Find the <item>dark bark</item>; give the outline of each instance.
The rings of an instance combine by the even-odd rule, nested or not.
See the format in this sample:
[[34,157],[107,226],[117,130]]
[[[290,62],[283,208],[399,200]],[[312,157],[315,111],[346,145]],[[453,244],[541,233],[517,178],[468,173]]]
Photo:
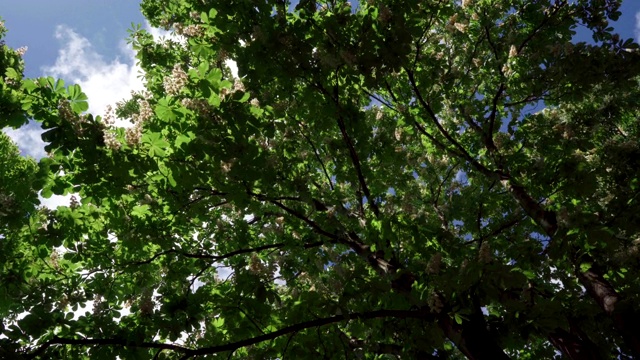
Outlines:
[[554,345],[554,347],[561,351],[566,358],[572,360],[597,360],[604,359],[600,355],[595,344],[594,344],[588,339],[560,328],[552,332],[548,337],[549,341]]
[[108,338],[104,339],[88,338],[65,338],[55,337],[40,346],[32,352],[24,356],[28,359],[34,359],[44,354],[49,347],[60,345],[72,345],[88,347],[97,346],[127,347],[166,350],[172,350],[183,355],[182,359],[186,359],[197,356],[215,354],[234,350],[251,345],[272,340],[278,337],[299,332],[306,329],[324,326],[340,322],[352,320],[364,320],[388,317],[399,318],[409,318],[424,319],[427,314],[421,311],[389,310],[378,310],[369,312],[348,314],[326,318],[321,318],[299,323],[268,333],[258,336],[235,342],[227,343],[222,345],[193,349],[177,345],[157,342],[137,342],[120,338]]
[[488,331],[483,315],[480,312],[470,316],[460,324],[451,319],[449,315],[445,314],[439,319],[439,325],[446,335],[469,360],[506,360],[510,359],[496,341],[494,335]]
[[[583,271],[580,269],[581,261],[575,258],[573,261],[576,267],[576,276],[589,295],[593,298],[603,311],[612,318],[615,328],[622,337],[627,346],[630,348],[634,356],[640,358],[640,322],[638,322],[640,316],[637,311],[627,306],[625,310],[620,309],[619,303],[622,301],[621,297],[616,291],[611,283],[607,280],[596,266],[592,266],[589,270]],[[547,211],[530,197],[522,187],[506,181],[504,183],[509,190],[520,205],[537,224],[542,227],[549,237],[553,238],[558,228],[557,221],[555,213]]]
[[616,329],[622,337],[625,343],[630,349],[635,357],[640,358],[640,317],[634,309],[630,306],[622,306],[622,299],[609,282],[607,281],[596,267],[592,267],[586,271],[576,270],[577,277],[588,293],[598,304],[604,312],[610,316]]

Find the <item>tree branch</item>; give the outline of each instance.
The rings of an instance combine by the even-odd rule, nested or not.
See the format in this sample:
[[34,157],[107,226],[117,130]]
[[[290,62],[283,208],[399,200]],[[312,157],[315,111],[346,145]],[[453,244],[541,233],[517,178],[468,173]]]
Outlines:
[[[239,249],[222,255],[200,254],[187,253],[176,249],[171,249],[160,252],[148,259],[140,261],[123,264],[121,266],[133,266],[149,264],[159,257],[173,253],[189,258],[200,259],[206,259],[215,261],[219,261],[227,259],[237,255],[262,251],[266,250],[283,248],[288,245],[284,243],[279,243],[275,244],[270,244],[252,248]],[[302,247],[306,249],[321,246],[327,242],[318,241],[320,242],[308,243],[302,244]]]
[[[432,122],[437,128],[439,131],[447,140],[451,144],[458,150],[454,152],[447,147],[444,147],[446,151],[451,152],[456,156],[462,158],[471,164],[475,168],[482,173],[495,179],[498,174],[484,166],[471,156],[461,144],[454,139],[440,123],[436,115],[433,111],[428,103],[426,102],[418,88],[413,72],[410,70],[405,68],[410,82],[417,99],[420,104],[425,110],[429,116]],[[422,127],[418,126],[418,128],[422,133],[433,141],[436,139]],[[414,124],[419,125],[415,119]]]
[[378,217],[380,216],[380,212],[378,207],[375,201],[372,197],[367,184],[363,175],[360,162],[356,151],[353,143],[346,130],[344,122],[342,115],[339,114],[337,118],[338,124],[344,140],[349,150],[350,156],[355,169],[358,180],[367,199],[375,215]]
[[98,346],[110,346],[140,348],[166,350],[170,350],[184,354],[183,359],[187,359],[194,356],[214,354],[228,351],[232,351],[247,346],[275,339],[281,336],[289,334],[293,334],[306,329],[323,326],[339,322],[353,320],[363,320],[387,317],[402,318],[418,318],[423,319],[431,314],[425,311],[397,310],[387,310],[385,309],[361,313],[354,313],[326,318],[322,318],[304,322],[289,326],[273,332],[268,333],[255,337],[222,345],[193,349],[173,344],[153,342],[138,342],[115,338],[105,338],[101,339],[91,338],[71,339],[67,338],[55,337],[49,340],[30,353],[24,356],[25,359],[34,359],[42,355],[49,347],[57,345]]
[[153,342],[143,342],[139,343],[134,341],[116,338],[98,339],[87,338],[75,339],[61,338],[56,336],[39,346],[35,351],[34,351],[24,356],[25,359],[34,359],[43,354],[49,347],[57,345],[99,346],[110,346],[129,347],[153,349],[166,350],[171,350],[181,352],[186,352],[191,350],[187,348],[179,345]]
[[325,96],[332,100],[335,104],[337,112],[337,121],[343,140],[347,146],[358,180],[374,214],[378,217],[381,215],[378,207],[371,195],[363,174],[359,158],[355,149],[353,142],[347,132],[339,100],[338,88],[335,85],[334,89],[334,93],[332,94],[321,84],[315,82],[314,87],[320,91]]
[[303,130],[299,131],[306,140],[313,150],[316,157],[316,158],[320,164],[325,175],[329,183],[330,187],[330,188],[333,192],[334,188],[333,183],[324,163],[320,157],[320,154],[319,154],[317,149],[309,137],[305,134]]
[[281,336],[299,332],[306,329],[323,326],[339,322],[353,320],[363,320],[386,317],[403,318],[418,318],[423,319],[431,314],[427,312],[423,311],[391,310],[378,310],[364,313],[354,313],[326,318],[322,318],[300,323],[280,329],[276,331],[252,338],[222,345],[184,351],[185,355],[182,359],[187,359],[194,356],[215,354],[228,351],[232,351],[237,349],[243,347],[275,339]]

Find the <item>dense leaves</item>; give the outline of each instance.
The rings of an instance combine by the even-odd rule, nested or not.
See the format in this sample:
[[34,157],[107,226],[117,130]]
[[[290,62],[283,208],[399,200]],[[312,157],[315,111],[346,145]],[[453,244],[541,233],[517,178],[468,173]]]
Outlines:
[[[50,156],[41,160],[37,180],[43,195],[75,193],[71,206],[25,213],[22,228],[1,240],[24,244],[14,262],[22,264],[15,278],[3,267],[3,352],[25,358],[167,359],[182,358],[454,358],[487,359],[564,357],[574,359],[632,358],[640,356],[639,272],[640,130],[637,44],[615,36],[606,21],[619,17],[617,1],[486,0],[440,1],[369,1],[354,5],[344,1],[302,1],[295,6],[278,1],[145,1],[141,9],[153,25],[174,31],[174,38],[156,39],[140,28],[132,29],[130,41],[145,73],[146,91],[134,94],[101,118],[86,114],[86,98],[79,88],[49,79],[21,79],[20,69],[4,73],[19,84],[2,90],[13,113],[42,122]],[[570,42],[578,24],[593,32],[593,44]],[[114,127],[115,116],[132,121],[127,129]],[[3,125],[16,125],[17,116],[2,116]],[[228,60],[235,60],[240,74],[232,75]]]

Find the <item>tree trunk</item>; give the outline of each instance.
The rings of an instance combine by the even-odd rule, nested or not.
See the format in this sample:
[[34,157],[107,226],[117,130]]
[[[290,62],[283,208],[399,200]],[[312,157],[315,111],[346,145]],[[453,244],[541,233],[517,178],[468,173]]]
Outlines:
[[509,358],[495,340],[495,337],[488,331],[482,313],[469,316],[468,319],[463,321],[462,324],[458,324],[450,318],[448,314],[443,314],[439,321],[439,325],[446,335],[469,360],[509,360]]
[[558,328],[548,336],[549,341],[553,344],[555,348],[561,351],[565,357],[571,360],[599,360],[603,359],[598,352],[596,346],[588,339],[584,339],[577,335],[560,328]]
[[[620,310],[619,304],[621,300],[620,296],[609,282],[602,275],[595,266],[585,272],[579,268],[580,264],[575,258],[573,261],[576,268],[576,275],[582,285],[586,288],[587,292],[612,319],[615,327],[635,357],[640,358],[640,314],[629,306],[627,311]],[[541,226],[550,238],[553,238],[558,228],[557,221],[555,213],[546,210],[538,203],[531,198],[524,188],[514,183],[508,178],[502,181],[504,186],[510,191],[512,195],[529,216],[540,226]]]
[[627,311],[621,308],[621,297],[610,284],[595,267],[591,267],[588,271],[581,271],[578,267],[576,274],[581,284],[585,287],[587,292],[612,319],[615,327],[635,357],[640,358],[640,328],[639,315],[629,306]]

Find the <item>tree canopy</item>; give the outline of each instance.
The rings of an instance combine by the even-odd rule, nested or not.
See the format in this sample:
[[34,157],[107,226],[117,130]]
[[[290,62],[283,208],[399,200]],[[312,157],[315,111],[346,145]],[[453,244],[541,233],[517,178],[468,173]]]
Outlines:
[[[620,16],[618,0],[501,0],[423,1],[369,0],[356,4],[341,0],[288,2],[279,0],[142,0],[141,10],[152,25],[172,31],[175,36],[157,40],[141,27],[133,27],[129,41],[144,72],[146,90],[132,95],[101,116],[87,113],[87,97],[78,86],[50,78],[24,79],[20,52],[3,45],[0,57],[0,126],[19,127],[32,118],[42,125],[49,155],[37,163],[19,156],[7,137],[0,137],[0,356],[19,359],[231,359],[465,359],[631,359],[640,357],[640,106],[638,45],[615,34],[608,23]],[[70,204],[53,210],[36,206],[37,195],[74,194]],[[593,43],[572,43],[577,27],[593,34]],[[131,120],[129,128],[115,127],[115,118]],[[228,60],[237,62],[238,75],[231,74]]]

